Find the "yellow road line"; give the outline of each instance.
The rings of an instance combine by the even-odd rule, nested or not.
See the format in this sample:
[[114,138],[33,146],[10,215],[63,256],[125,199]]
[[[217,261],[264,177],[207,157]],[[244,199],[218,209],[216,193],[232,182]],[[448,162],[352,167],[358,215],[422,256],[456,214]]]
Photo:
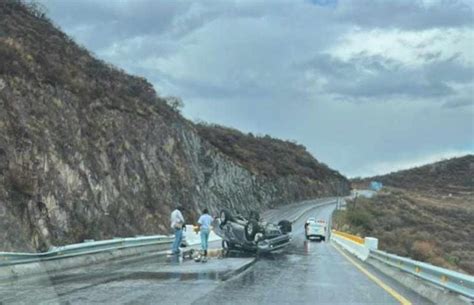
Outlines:
[[363,273],[369,278],[381,287],[403,305],[412,305],[412,303],[393,289],[386,284],[381,280],[372,274],[363,267],[353,259],[346,254],[340,249],[336,246],[332,246],[337,249],[346,259],[354,265]]

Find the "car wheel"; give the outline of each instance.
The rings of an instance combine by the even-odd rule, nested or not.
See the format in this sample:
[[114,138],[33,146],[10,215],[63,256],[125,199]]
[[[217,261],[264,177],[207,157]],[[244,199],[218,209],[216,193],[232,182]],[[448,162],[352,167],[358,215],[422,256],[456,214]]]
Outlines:
[[282,233],[285,234],[292,232],[292,225],[290,221],[286,220],[281,220],[278,224],[279,227]]
[[253,241],[255,236],[258,231],[258,224],[256,221],[252,220],[250,220],[245,226],[245,235],[247,240],[249,241]]
[[226,224],[227,222],[228,221],[233,219],[232,215],[229,210],[225,209],[222,209],[220,212],[219,216],[220,218],[220,225],[222,226]]

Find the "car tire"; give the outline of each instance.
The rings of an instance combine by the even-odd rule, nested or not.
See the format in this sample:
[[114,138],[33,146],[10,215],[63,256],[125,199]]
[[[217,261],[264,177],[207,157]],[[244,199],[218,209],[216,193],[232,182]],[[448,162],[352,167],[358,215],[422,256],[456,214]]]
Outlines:
[[279,227],[282,233],[285,234],[292,232],[292,225],[290,221],[286,220],[281,220],[278,224]]
[[233,217],[230,211],[226,209],[222,209],[219,214],[220,222],[221,227],[227,223],[227,221],[231,221],[233,218]]
[[253,220],[249,220],[244,229],[245,231],[245,236],[248,241],[253,241],[257,232],[258,232],[258,224],[257,222]]

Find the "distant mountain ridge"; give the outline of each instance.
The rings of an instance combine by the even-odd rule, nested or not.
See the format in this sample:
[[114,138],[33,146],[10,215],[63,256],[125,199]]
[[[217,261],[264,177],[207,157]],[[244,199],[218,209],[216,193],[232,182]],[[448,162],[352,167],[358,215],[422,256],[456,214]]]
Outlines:
[[453,158],[409,169],[395,172],[384,175],[380,175],[361,179],[352,179],[351,183],[356,186],[367,186],[370,181],[379,181],[388,186],[396,187],[411,190],[429,191],[456,194],[462,194],[474,192],[474,155],[469,154],[465,156]]

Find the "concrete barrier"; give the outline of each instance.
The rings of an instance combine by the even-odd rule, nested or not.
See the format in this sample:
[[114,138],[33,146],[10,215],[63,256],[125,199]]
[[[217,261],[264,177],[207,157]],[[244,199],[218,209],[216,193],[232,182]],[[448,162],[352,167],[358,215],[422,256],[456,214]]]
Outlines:
[[369,257],[370,251],[368,247],[365,244],[363,239],[357,236],[346,233],[333,230],[331,236],[331,240],[333,241],[350,253],[354,255],[361,260],[364,261]]

